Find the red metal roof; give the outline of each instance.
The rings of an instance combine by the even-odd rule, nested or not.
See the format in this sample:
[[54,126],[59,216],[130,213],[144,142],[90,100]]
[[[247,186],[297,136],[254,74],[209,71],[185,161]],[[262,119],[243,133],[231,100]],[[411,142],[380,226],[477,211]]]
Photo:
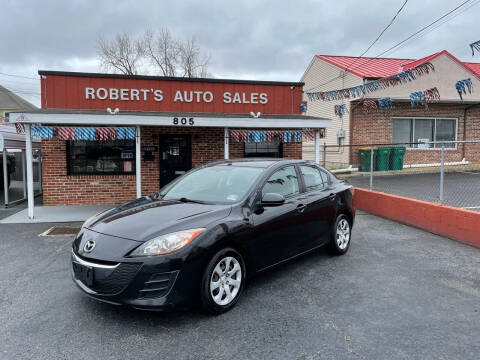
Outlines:
[[474,63],[462,62],[446,50],[442,50],[442,51],[432,54],[417,60],[413,59],[385,58],[377,58],[365,57],[361,58],[348,56],[316,55],[316,57],[340,68],[348,71],[362,78],[377,78],[386,77],[411,68],[432,60],[443,54],[445,54],[472,72],[478,77],[480,77],[480,63]]
[[464,62],[464,65],[477,75],[479,78],[480,76],[480,63],[476,63]]
[[402,71],[413,68],[414,67],[426,62],[434,59],[441,55],[445,50],[444,51],[435,53],[422,58],[411,62],[406,64],[402,67]]
[[346,56],[316,55],[316,57],[340,68],[344,70],[347,70],[352,73],[363,78],[379,78],[389,76],[397,73],[402,70],[402,66],[415,60],[413,59],[383,58],[378,58],[364,57],[360,58],[356,57]]

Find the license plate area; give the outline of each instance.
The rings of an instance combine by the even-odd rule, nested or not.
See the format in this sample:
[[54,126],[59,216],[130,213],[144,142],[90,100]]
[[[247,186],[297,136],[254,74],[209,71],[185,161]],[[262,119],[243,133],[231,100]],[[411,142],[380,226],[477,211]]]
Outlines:
[[82,265],[75,262],[73,262],[73,267],[74,273],[76,278],[86,285],[88,286],[92,286],[93,285],[94,277],[94,271],[93,267]]

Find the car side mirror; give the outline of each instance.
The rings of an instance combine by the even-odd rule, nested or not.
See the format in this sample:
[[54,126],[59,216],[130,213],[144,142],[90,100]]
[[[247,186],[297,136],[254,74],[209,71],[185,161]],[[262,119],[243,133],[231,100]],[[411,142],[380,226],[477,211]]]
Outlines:
[[262,196],[262,198],[261,205],[266,207],[271,206],[279,206],[285,203],[285,198],[283,195],[276,193],[267,193]]

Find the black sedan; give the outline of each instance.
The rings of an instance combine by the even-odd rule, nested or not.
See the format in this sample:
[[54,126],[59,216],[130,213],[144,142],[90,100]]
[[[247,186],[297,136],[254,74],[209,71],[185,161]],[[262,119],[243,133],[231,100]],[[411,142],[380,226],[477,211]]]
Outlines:
[[314,163],[298,160],[240,159],[213,162],[193,169],[164,187],[158,193],[132,201],[97,215],[86,221],[73,243],[72,256],[72,271],[74,282],[90,297],[113,304],[127,305],[140,309],[165,309],[177,306],[187,306],[200,301],[205,309],[213,313],[225,312],[234,306],[240,297],[247,278],[261,271],[327,244],[334,254],[344,255],[349,247],[355,211],[352,205],[353,187]]

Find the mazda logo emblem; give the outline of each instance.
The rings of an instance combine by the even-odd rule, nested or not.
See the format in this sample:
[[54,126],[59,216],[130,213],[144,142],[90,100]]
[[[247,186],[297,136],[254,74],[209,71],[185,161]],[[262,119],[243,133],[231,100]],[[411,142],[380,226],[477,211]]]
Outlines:
[[91,240],[90,240],[86,242],[84,246],[84,252],[88,253],[90,252],[94,249],[95,245],[95,241]]

